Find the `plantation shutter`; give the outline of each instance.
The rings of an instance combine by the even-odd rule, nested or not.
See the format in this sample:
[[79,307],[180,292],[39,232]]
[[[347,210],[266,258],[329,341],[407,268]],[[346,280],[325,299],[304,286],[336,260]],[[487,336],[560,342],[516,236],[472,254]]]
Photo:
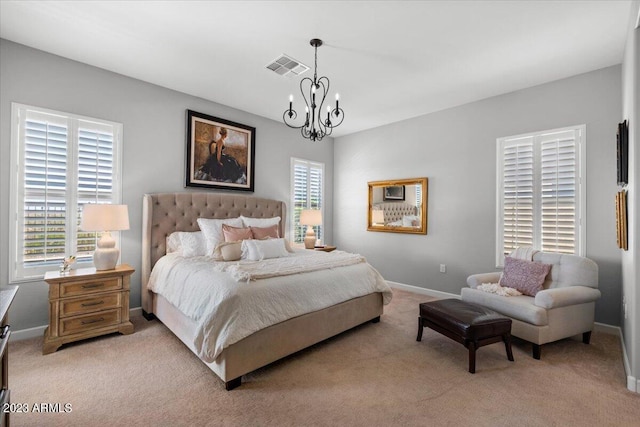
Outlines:
[[[303,209],[316,209],[323,210],[324,164],[300,159],[292,158],[292,209],[291,213],[292,223],[292,234],[294,243],[303,243],[306,231],[306,227],[299,224],[300,214]],[[323,226],[313,226],[318,240],[323,238]]]
[[[80,224],[82,209],[85,204],[94,203],[114,203],[114,135],[109,127],[81,120],[78,132],[78,165],[76,227]],[[77,229],[76,233],[77,239],[76,253],[80,256],[90,256],[95,249],[97,241],[96,233],[90,232],[84,232]]]
[[572,254],[576,253],[577,228],[576,201],[576,194],[578,179],[577,156],[575,131],[571,130],[547,135],[540,136],[541,150],[541,183],[541,250],[545,251]]
[[31,113],[24,123],[24,141],[23,200],[21,220],[23,238],[19,240],[20,261],[25,267],[41,265],[43,263],[63,259],[66,249],[65,240],[68,156],[67,150],[69,133],[67,120],[62,117]]
[[502,179],[503,185],[503,191],[502,195],[503,201],[503,254],[507,255],[518,246],[533,246],[534,199],[533,138],[526,138],[522,140],[512,141],[504,147],[502,161],[504,166]]
[[19,162],[15,167],[15,185],[12,185],[12,205],[17,215],[16,227],[12,228],[12,239],[15,243],[12,258],[14,265],[11,275],[12,280],[37,277],[57,266],[65,256],[76,255],[79,262],[89,261],[96,246],[96,233],[81,232],[79,226],[83,206],[88,203],[120,203],[119,185],[120,177],[118,139],[121,133],[121,125],[12,103],[12,113],[17,131],[12,133],[12,151]]
[[503,258],[519,246],[529,246],[542,251],[571,254],[584,255],[584,240],[581,236],[584,211],[584,186],[581,180],[582,173],[583,143],[585,131],[584,125],[570,128],[541,132],[509,138],[498,138],[498,197],[499,201],[497,230],[498,238],[498,246],[497,257],[498,265],[502,265]]

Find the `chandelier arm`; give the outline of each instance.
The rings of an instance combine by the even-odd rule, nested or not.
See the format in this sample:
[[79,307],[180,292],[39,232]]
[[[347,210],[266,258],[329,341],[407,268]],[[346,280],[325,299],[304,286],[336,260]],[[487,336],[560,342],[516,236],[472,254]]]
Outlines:
[[[302,137],[314,141],[321,141],[324,137],[332,134],[333,128],[338,126],[344,121],[344,112],[339,106],[337,96],[335,108],[328,107],[326,119],[323,120],[323,107],[330,88],[330,80],[325,76],[318,77],[317,71],[318,63],[317,48],[322,45],[322,40],[318,39],[313,39],[309,42],[314,48],[314,70],[313,79],[306,77],[301,80],[299,85],[302,96],[305,103],[305,120],[303,124],[298,127],[294,122],[298,116],[297,112],[291,107],[291,101],[289,109],[285,110],[283,114],[283,122],[290,128],[300,129]],[[309,85],[307,89],[308,93],[306,94],[305,85]],[[318,92],[322,89],[322,93]]]

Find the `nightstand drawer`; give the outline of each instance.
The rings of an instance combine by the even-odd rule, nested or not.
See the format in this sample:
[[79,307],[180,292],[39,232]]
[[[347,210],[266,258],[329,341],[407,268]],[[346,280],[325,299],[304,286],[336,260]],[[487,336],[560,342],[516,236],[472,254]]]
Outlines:
[[121,306],[121,293],[116,292],[87,298],[79,298],[60,301],[60,317],[67,317],[80,314],[89,313],[106,309],[117,308]]
[[122,288],[122,283],[121,278],[114,278],[112,279],[106,279],[102,280],[98,279],[90,281],[64,283],[60,284],[60,298],[80,295],[85,295],[89,293],[113,290],[117,290]]
[[60,324],[60,335],[62,336],[84,331],[95,329],[120,323],[120,310],[114,309],[93,314],[70,318],[61,319]]

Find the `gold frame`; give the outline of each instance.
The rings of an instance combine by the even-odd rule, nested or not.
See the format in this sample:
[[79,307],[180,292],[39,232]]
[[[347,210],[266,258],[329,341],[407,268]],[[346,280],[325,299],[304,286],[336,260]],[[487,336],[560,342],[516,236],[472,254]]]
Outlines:
[[[368,200],[367,223],[367,231],[390,232],[412,234],[427,234],[427,213],[428,191],[428,178],[422,177],[420,178],[414,178],[394,180],[378,181],[374,181],[368,182]],[[419,228],[409,227],[380,225],[373,225],[373,191],[374,187],[404,186],[407,185],[422,185],[422,199],[420,215],[421,219],[421,224]]]
[[616,217],[617,239],[617,244],[619,248],[624,250],[628,250],[628,241],[627,218],[627,202],[626,191],[621,191],[616,194]]

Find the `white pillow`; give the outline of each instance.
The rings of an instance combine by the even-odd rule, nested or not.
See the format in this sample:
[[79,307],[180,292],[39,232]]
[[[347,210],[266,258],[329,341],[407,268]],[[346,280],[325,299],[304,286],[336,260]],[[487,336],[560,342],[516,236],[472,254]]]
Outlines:
[[205,238],[207,255],[212,256],[216,247],[219,243],[224,242],[224,238],[222,230],[222,225],[225,224],[235,227],[242,227],[242,221],[239,217],[237,218],[216,219],[198,218],[197,222]]
[[262,228],[280,224],[281,218],[278,216],[270,218],[252,218],[243,216],[239,216],[245,227],[260,227]]
[[404,215],[402,219],[402,226],[405,227],[413,227],[417,225],[419,225],[419,220],[418,216],[414,215]]
[[257,261],[265,259],[284,257],[289,255],[286,249],[283,237],[278,239],[254,240],[246,240],[242,241],[242,259]]
[[203,234],[200,230],[196,232],[172,232],[167,238],[167,246],[166,253],[178,252],[185,257],[203,256],[207,254],[206,242]]

